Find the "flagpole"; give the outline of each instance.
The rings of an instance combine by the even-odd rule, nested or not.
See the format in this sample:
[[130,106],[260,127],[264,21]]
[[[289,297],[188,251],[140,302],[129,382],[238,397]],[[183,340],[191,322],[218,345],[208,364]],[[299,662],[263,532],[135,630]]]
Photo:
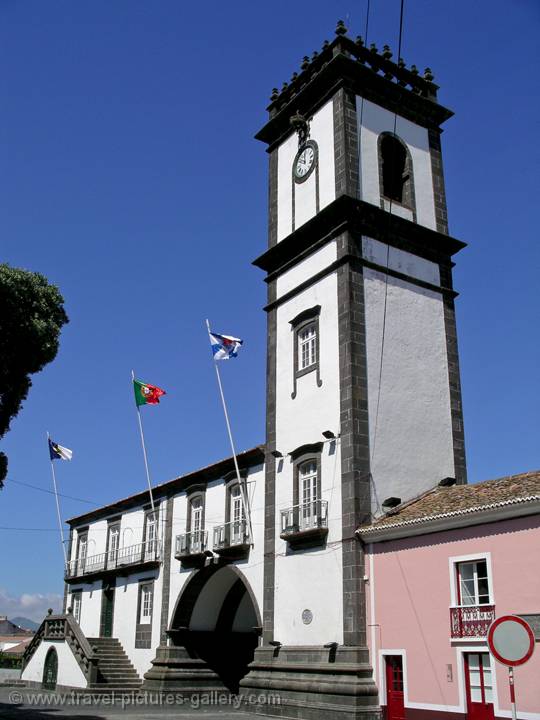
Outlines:
[[[153,517],[155,518],[155,508],[151,484],[148,462],[143,429],[142,420],[140,412],[140,408],[138,404],[136,404],[141,441],[144,459],[146,474],[150,497],[152,512]],[[132,381],[136,380],[133,369],[131,372],[132,376]]]
[[[225,417],[226,425],[230,442],[234,463],[237,479],[242,496],[242,500],[248,522],[248,529],[249,541],[251,545],[253,544],[252,533],[251,515],[250,508],[247,501],[247,493],[240,475],[236,452],[233,440],[231,428],[223,390],[217,361],[213,360],[219,389]],[[209,320],[206,318],[206,324],[209,335],[211,334]]]
[[[67,568],[67,555],[65,546],[65,542],[59,504],[59,500],[58,496],[56,479],[53,460],[50,456],[50,460],[52,474],[54,493],[55,497],[57,513],[62,546],[65,563]],[[49,451],[49,456],[50,454],[50,436],[48,431],[47,434],[47,444]]]

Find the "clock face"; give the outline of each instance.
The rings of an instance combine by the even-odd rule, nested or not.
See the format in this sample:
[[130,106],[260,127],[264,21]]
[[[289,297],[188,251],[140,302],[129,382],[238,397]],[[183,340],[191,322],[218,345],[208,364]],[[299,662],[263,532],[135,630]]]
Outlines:
[[295,177],[299,180],[305,179],[312,169],[315,162],[315,150],[313,146],[307,145],[300,153],[297,158],[295,163],[294,170]]

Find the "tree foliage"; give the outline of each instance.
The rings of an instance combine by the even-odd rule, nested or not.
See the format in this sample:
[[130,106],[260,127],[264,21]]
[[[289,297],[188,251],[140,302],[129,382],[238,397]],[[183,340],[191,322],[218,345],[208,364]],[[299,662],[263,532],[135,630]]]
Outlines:
[[[0,264],[0,439],[9,429],[11,421],[19,412],[32,384],[29,376],[40,371],[55,358],[58,351],[61,327],[69,321],[63,306],[63,298],[56,286],[50,284],[42,274],[10,267],[6,264]],[[4,453],[0,453],[0,488],[7,473],[7,458]]]

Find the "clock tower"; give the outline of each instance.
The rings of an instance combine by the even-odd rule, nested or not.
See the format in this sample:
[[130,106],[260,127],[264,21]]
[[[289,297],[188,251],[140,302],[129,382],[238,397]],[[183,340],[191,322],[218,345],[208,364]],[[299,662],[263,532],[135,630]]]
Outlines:
[[440,140],[441,126],[453,113],[437,102],[437,86],[429,69],[422,74],[393,56],[389,48],[365,47],[361,38],[351,39],[340,21],[334,39],[303,61],[298,73],[272,94],[268,121],[256,137],[267,145],[269,157],[269,248],[254,263],[266,272],[268,324],[263,639],[242,685],[245,691],[276,693],[282,705],[263,712],[310,718],[323,717],[380,718],[378,690],[372,671],[378,660],[368,655],[365,608],[370,592],[361,544],[354,534],[357,527],[396,504],[411,499],[448,477],[467,482],[452,279],[453,256],[465,245],[448,234]]

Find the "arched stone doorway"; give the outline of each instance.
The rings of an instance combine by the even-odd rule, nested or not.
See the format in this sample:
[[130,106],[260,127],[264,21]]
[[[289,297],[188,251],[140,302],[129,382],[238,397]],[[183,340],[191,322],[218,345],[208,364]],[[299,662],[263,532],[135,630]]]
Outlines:
[[42,685],[43,689],[55,690],[57,682],[58,666],[58,656],[55,648],[51,647],[48,651],[45,659],[43,672]]
[[173,645],[186,648],[190,656],[204,661],[211,670],[215,672],[223,684],[233,692],[237,692],[239,683],[253,658],[261,632],[261,618],[255,597],[246,578],[236,566],[211,565],[195,572],[186,584],[177,601],[168,633]]

